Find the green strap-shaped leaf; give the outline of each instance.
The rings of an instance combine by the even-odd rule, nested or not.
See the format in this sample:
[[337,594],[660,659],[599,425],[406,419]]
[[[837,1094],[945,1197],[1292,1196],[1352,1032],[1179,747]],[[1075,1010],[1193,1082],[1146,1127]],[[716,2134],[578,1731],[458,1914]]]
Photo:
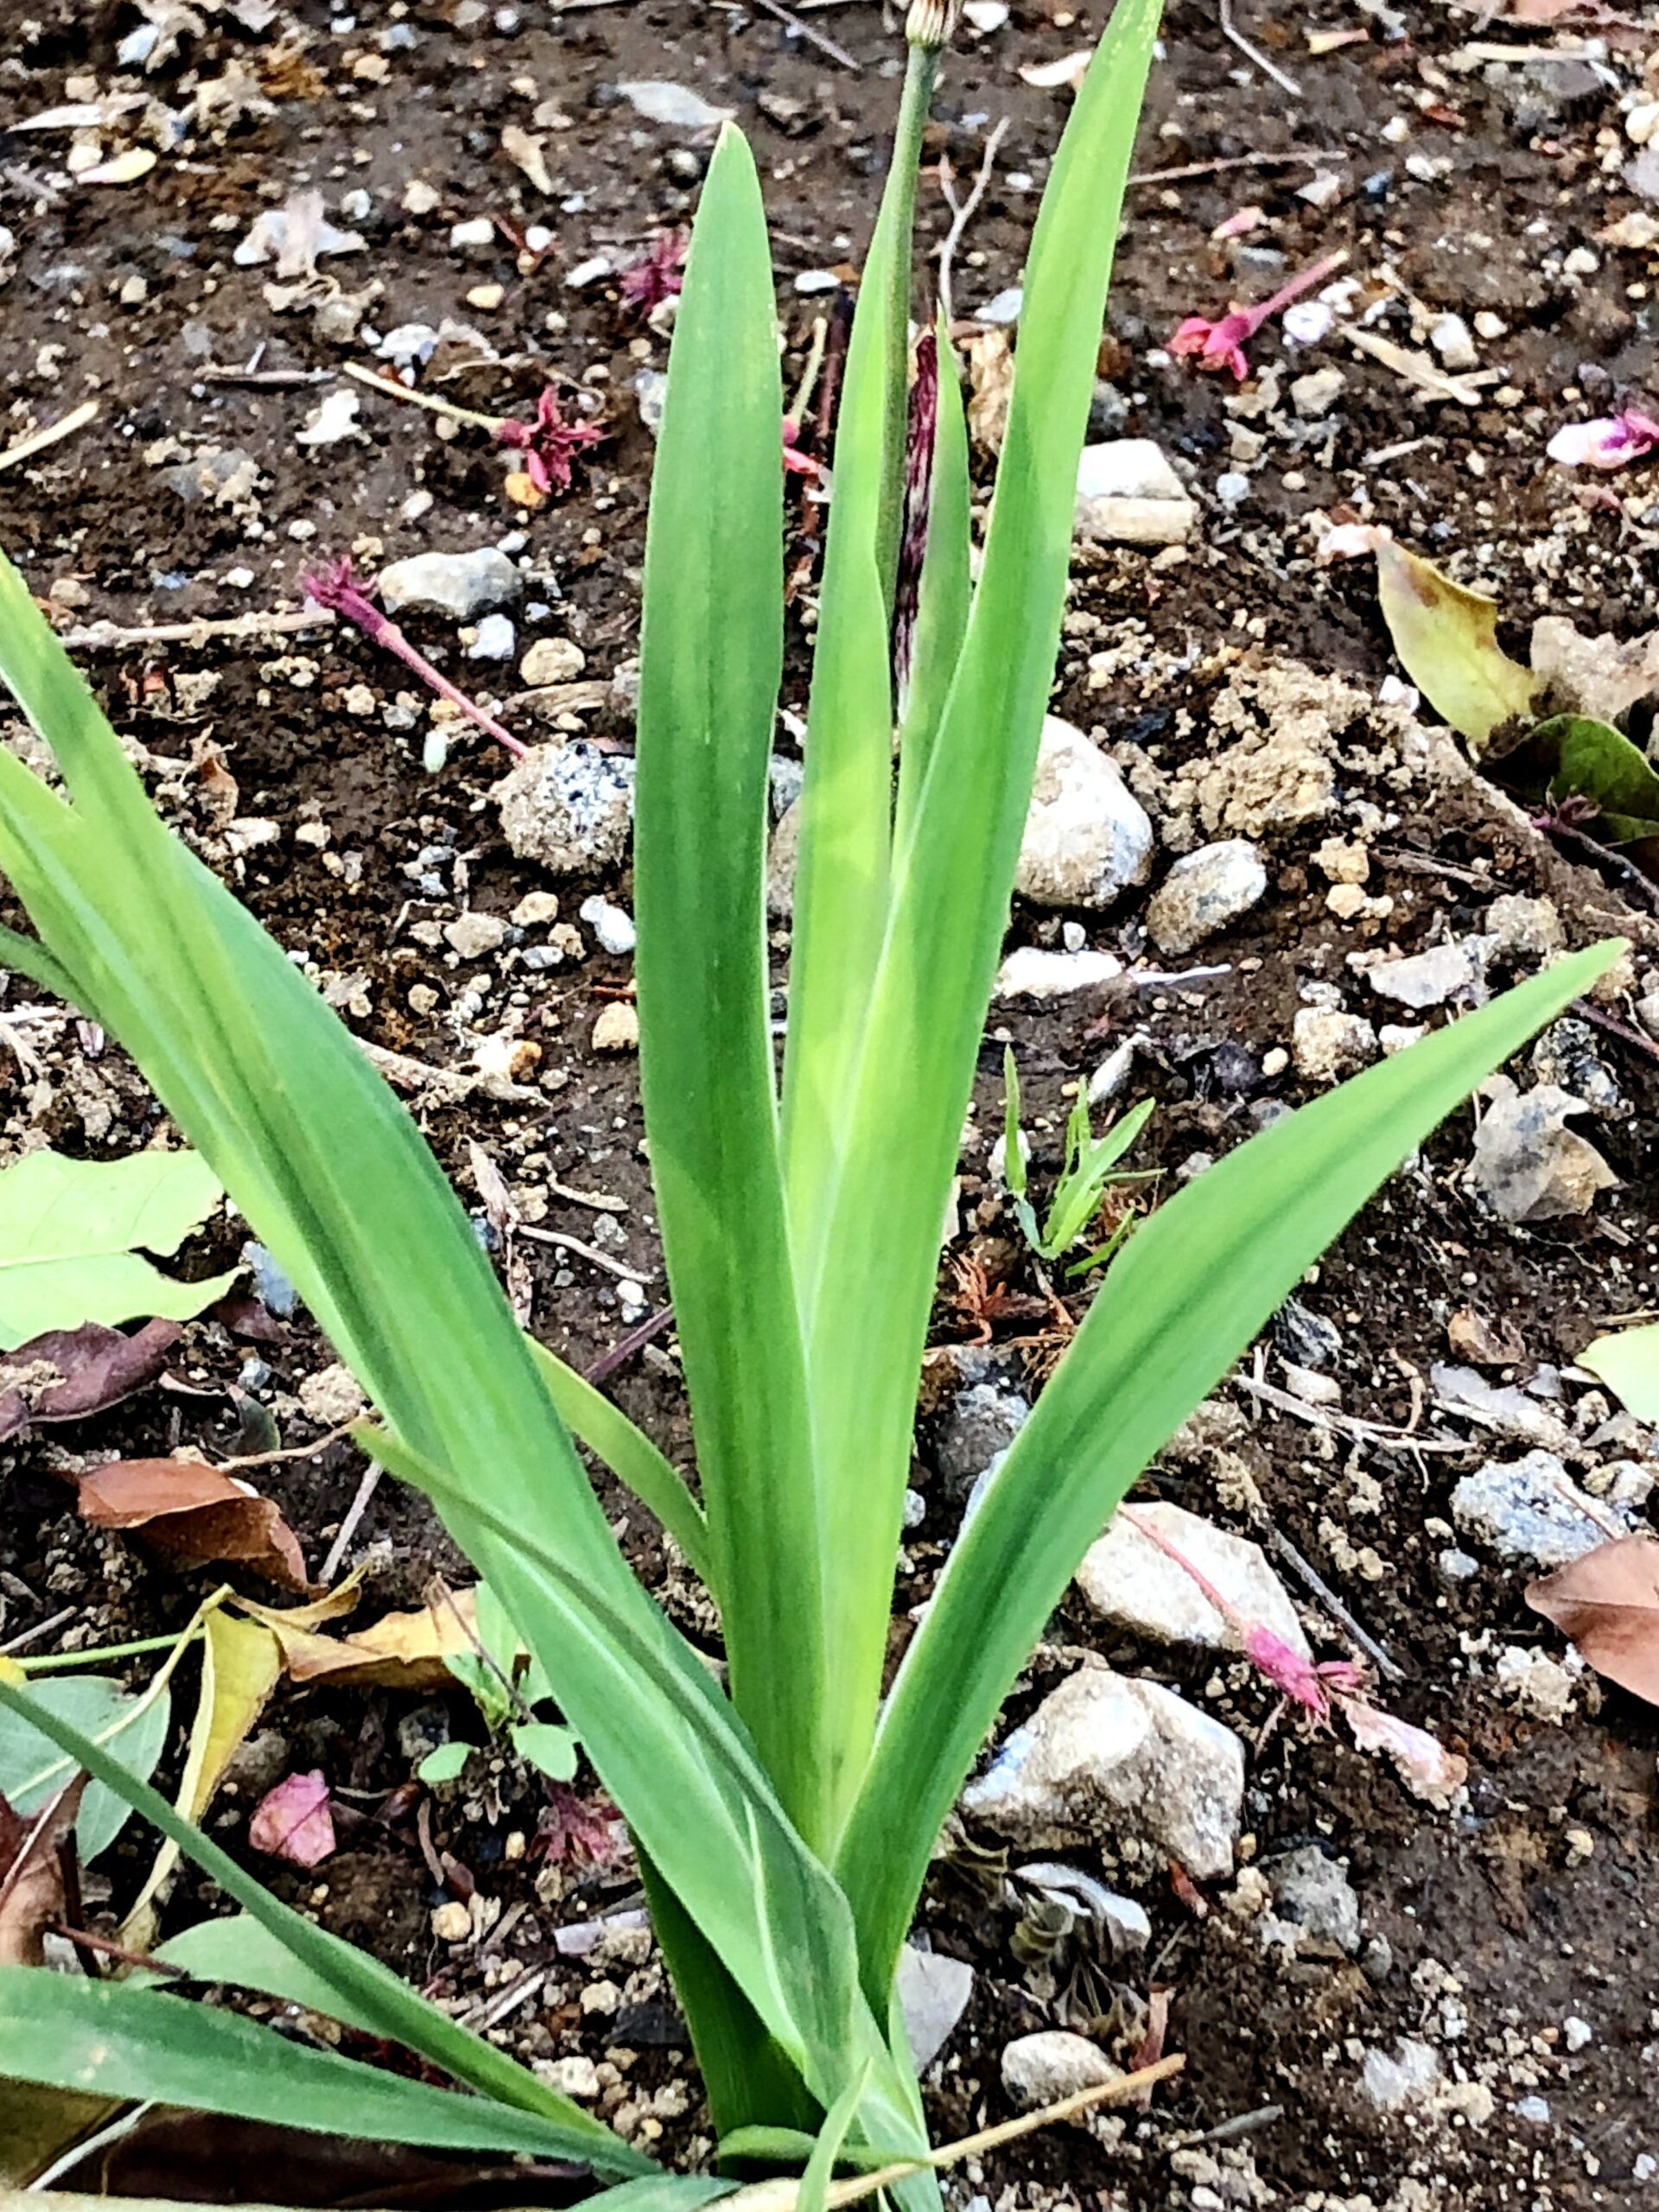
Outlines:
[[240,2016],[155,1991],[73,1977],[41,1968],[0,1967],[0,2075],[56,2088],[141,2100],[349,2137],[458,2151],[521,2152],[560,2158],[582,2158],[569,2130],[528,2112],[422,2083],[290,2039]]
[[932,1299],[943,1220],[1001,938],[1052,677],[1072,542],[1077,461],[1087,420],[1121,198],[1158,16],[1158,0],[1120,0],[1061,141],[1029,256],[1011,410],[982,568],[959,664],[915,809],[913,831],[896,861],[889,924],[826,1195],[829,1224],[815,1273],[803,1273],[816,1431],[830,1512],[824,1535],[840,1636],[836,1684],[851,1741],[867,1742],[880,1690],[921,1354]]
[[489,2100],[534,2115],[543,2129],[560,2135],[559,2155],[583,2158],[601,2173],[627,2175],[652,2171],[652,2164],[569,2099],[551,2089],[485,2039],[461,2027],[373,1957],[318,1927],[283,1904],[149,1784],[126,1770],[111,1754],[32,1694],[0,1677],[0,1709],[20,1715],[168,1838],[239,1904],[271,1943],[291,1955],[317,1991],[332,1993],[325,2009],[336,2017],[409,2047]]
[[734,1695],[791,1814],[809,1836],[823,1829],[817,1719],[825,1669],[823,1602],[818,1585],[818,1522],[804,1373],[779,1158],[766,956],[763,869],[768,762],[782,653],[781,397],[769,246],[753,162],[740,134],[724,133],[703,188],[676,322],[647,536],[638,742],[635,882],[643,1088],[665,1255],[690,1387],[715,1586],[721,1594]]
[[1624,947],[1617,943],[1582,951],[1265,1129],[1178,1193],[1137,1230],[1105,1279],[1084,1325],[956,1547],[901,1668],[883,1716],[872,1769],[838,1868],[859,1921],[869,1985],[888,1987],[935,1839],[1007,1691],[1087,1548],[1142,1468],[1232,1363],[1316,1258],[1402,1160],[1471,1090],[1605,969]]
[[709,1553],[706,1519],[679,1472],[664,1453],[612,1400],[544,1346],[533,1343],[532,1348],[550,1397],[571,1433],[599,1458],[673,1537],[691,1567],[714,1595],[718,1593]]
[[915,811],[957,665],[971,607],[971,488],[969,448],[959,371],[943,320],[937,329],[938,394],[925,546],[919,587],[909,692],[901,724],[899,791],[894,836],[895,849],[903,851],[913,827]]

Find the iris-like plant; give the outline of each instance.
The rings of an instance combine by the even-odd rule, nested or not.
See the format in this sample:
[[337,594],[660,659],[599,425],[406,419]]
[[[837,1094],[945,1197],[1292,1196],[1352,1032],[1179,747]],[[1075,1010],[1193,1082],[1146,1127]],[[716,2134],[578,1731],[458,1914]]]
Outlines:
[[[764,884],[768,761],[783,655],[781,394],[771,262],[754,165],[741,136],[723,137],[702,193],[675,334],[645,558],[635,873],[643,1090],[657,1198],[696,1433],[697,1493],[620,1412],[521,1334],[461,1206],[411,1122],[296,967],[153,813],[130,762],[10,567],[0,572],[0,671],[58,760],[61,794],[0,750],[0,858],[39,935],[0,934],[0,956],[118,1037],[291,1279],[378,1411],[364,1445],[427,1494],[511,1617],[632,1834],[728,2165],[744,2153],[813,2167],[925,2152],[921,2100],[894,2002],[895,1968],[937,1836],[1014,1680],[1087,1546],[1143,1467],[1365,1198],[1470,1088],[1588,983],[1611,956],[1583,953],[1256,1136],[1153,1213],[1116,1258],[1064,1361],[954,1549],[892,1684],[883,1677],[914,1408],[945,1211],[1007,910],[1066,589],[1075,489],[1122,193],[1157,19],[1157,0],[1122,0],[1065,129],[1032,245],[1006,439],[976,585],[969,587],[968,454],[957,383],[942,340],[929,520],[902,710],[896,711],[888,652],[904,498],[912,209],[942,13],[920,0],[891,175],[870,251],[843,385],[816,647],[782,1082],[770,1036]],[[174,1839],[243,1909],[165,1947],[194,1976],[277,1993],[422,2054],[456,2089],[383,2073],[165,1991],[27,1970],[0,1972],[0,2074],[395,2139],[580,2158],[612,2181],[651,2174],[646,2157],[366,1957],[290,1911],[72,1726],[2,1681],[0,1697]],[[728,1672],[723,1688],[633,1577],[570,1441],[572,1430],[628,1482],[677,1541],[719,1607]],[[696,2202],[732,2184],[709,2177],[652,2177],[649,2202]],[[936,2189],[924,2171],[893,2192],[920,2209]]]

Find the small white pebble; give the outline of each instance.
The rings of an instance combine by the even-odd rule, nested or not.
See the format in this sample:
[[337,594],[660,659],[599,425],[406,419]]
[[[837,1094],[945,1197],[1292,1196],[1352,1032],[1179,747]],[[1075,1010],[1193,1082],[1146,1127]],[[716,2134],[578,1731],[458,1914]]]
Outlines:
[[1563,2023],[1562,2031],[1565,2045],[1569,2053],[1576,2053],[1585,2049],[1593,2039],[1593,2031],[1589,2024],[1580,2016],[1569,2016]]

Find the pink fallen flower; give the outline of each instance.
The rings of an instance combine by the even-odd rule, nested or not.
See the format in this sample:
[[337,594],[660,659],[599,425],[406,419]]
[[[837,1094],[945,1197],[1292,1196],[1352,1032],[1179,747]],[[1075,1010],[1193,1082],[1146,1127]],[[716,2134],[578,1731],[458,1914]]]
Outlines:
[[500,743],[514,758],[525,758],[528,748],[437,669],[410,644],[401,629],[372,600],[378,586],[373,578],[358,579],[348,556],[305,572],[301,582],[308,599],[317,606],[332,610],[360,629],[370,639],[393,652],[432,690]]
[[687,235],[682,228],[659,231],[647,255],[622,271],[619,288],[623,303],[638,315],[647,315],[664,300],[681,294],[687,250]]
[[550,385],[544,388],[537,399],[535,416],[530,423],[511,416],[498,423],[494,435],[499,443],[524,453],[524,470],[537,491],[545,497],[556,490],[569,490],[572,480],[572,461],[577,452],[601,441],[605,434],[602,425],[593,423],[567,423],[563,418],[557,391]]
[[1385,1751],[1392,1758],[1406,1785],[1420,1798],[1445,1809],[1467,1780],[1467,1761],[1446,1750],[1431,1733],[1357,1699],[1344,1696],[1338,1699],[1359,1749],[1369,1751]]
[[1250,368],[1243,347],[1266,322],[1332,273],[1347,258],[1345,248],[1325,257],[1300,273],[1267,301],[1249,309],[1235,305],[1225,316],[1217,320],[1192,315],[1182,321],[1169,342],[1169,351],[1179,356],[1195,356],[1198,368],[1209,371],[1230,368],[1236,379],[1243,380]]
[[250,1822],[249,1840],[254,1848],[303,1867],[315,1867],[334,1851],[336,1845],[327,1782],[320,1770],[292,1773],[270,1790],[256,1808]]
[[1546,450],[1549,459],[1568,467],[1591,467],[1611,471],[1643,458],[1659,446],[1659,422],[1636,409],[1626,409],[1615,416],[1565,426],[1551,438]]

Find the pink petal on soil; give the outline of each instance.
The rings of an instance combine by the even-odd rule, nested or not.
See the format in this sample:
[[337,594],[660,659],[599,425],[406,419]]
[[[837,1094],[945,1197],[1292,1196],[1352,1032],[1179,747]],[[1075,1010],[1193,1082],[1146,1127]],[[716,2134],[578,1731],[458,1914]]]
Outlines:
[[1467,1778],[1467,1761],[1448,1751],[1430,1732],[1354,1699],[1344,1697],[1339,1700],[1358,1747],[1366,1751],[1386,1751],[1394,1761],[1406,1785],[1421,1799],[1442,1808],[1449,1805]]
[[1244,1640],[1245,1655],[1281,1692],[1323,1719],[1328,1712],[1328,1700],[1318,1669],[1269,1630],[1259,1624],[1249,1627]]
[[1553,435],[1546,449],[1548,458],[1565,466],[1616,469],[1643,458],[1659,446],[1659,423],[1636,410],[1626,410],[1616,416],[1565,426]]
[[290,1774],[265,1796],[255,1810],[250,1822],[249,1840],[254,1848],[307,1868],[315,1866],[332,1853],[336,1847],[327,1782],[320,1770]]

